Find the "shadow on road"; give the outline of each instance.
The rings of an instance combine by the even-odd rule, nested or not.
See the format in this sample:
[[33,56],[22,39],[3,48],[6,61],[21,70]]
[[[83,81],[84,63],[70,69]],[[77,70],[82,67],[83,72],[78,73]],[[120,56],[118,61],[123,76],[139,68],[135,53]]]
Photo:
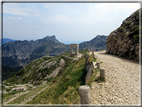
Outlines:
[[[129,62],[139,64],[139,61],[132,60],[126,59],[122,57],[112,54],[104,53],[107,51],[98,51],[100,52],[96,52],[101,55],[110,56],[114,58],[119,58],[121,60],[125,62]],[[110,58],[110,60],[111,60],[111,59]]]

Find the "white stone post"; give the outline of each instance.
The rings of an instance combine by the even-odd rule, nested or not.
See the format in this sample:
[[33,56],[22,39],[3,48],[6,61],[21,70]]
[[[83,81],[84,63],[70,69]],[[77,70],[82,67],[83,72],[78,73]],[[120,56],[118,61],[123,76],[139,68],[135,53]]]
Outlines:
[[83,104],[92,104],[90,92],[90,87],[87,85],[84,85],[80,86],[78,90],[80,97],[80,103]]
[[99,70],[100,68],[100,63],[98,62],[97,61],[96,65]]
[[105,69],[104,68],[100,68],[100,77],[105,80]]

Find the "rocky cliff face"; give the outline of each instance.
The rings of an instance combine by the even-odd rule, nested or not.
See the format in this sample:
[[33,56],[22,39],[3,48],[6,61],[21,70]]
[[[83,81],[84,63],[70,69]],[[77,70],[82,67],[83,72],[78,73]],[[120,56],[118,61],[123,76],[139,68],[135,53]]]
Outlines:
[[107,36],[101,35],[97,35],[96,37],[89,41],[85,42],[79,44],[79,48],[80,50],[89,49],[94,49],[96,51],[102,50],[106,49],[106,44]]
[[107,46],[106,53],[114,54],[125,58],[135,60],[139,60],[139,10],[138,10],[132,14],[127,18],[125,19],[119,28],[112,32],[110,34],[107,39],[106,46]]

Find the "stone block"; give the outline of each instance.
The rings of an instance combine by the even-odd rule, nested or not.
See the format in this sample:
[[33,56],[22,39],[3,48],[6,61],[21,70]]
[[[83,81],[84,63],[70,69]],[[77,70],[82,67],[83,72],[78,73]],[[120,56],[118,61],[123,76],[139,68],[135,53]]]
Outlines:
[[100,63],[98,62],[97,61],[96,65],[99,70],[100,68]]
[[78,90],[80,97],[80,103],[83,104],[92,104],[90,92],[90,87],[87,85],[84,85],[80,86]]
[[104,68],[100,68],[100,77],[105,80],[105,69]]

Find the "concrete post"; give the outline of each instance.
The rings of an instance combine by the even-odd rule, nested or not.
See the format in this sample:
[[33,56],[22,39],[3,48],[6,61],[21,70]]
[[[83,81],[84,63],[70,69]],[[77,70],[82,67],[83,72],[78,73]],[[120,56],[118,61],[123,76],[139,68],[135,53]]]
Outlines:
[[80,86],[78,90],[80,97],[80,103],[83,104],[92,104],[90,92],[90,87],[87,85],[84,85]]
[[105,69],[104,68],[100,68],[100,77],[105,80]]
[[97,61],[96,65],[99,70],[100,68],[100,63],[98,62]]

